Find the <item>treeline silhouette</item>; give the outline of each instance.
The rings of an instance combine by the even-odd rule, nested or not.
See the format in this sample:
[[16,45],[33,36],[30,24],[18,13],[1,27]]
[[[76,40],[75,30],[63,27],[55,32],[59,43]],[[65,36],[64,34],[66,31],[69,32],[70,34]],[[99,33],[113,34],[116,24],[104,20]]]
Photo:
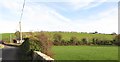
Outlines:
[[120,34],[115,36],[116,37],[112,40],[108,40],[104,39],[104,41],[102,38],[102,40],[98,38],[93,38],[91,43],[87,38],[82,38],[80,41],[77,37],[73,36],[68,40],[68,41],[63,39],[61,34],[57,34],[59,33],[55,34],[54,35],[53,40],[54,38],[53,44],[56,45],[66,45],[64,46],[71,45],[120,45]]

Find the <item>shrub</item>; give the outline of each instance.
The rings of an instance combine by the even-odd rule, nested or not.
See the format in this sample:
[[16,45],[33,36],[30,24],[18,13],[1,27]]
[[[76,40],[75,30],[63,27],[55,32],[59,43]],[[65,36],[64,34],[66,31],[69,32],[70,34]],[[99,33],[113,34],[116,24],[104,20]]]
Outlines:
[[61,44],[62,45],[67,45],[67,44],[64,39],[62,39]]
[[92,44],[97,45],[112,45],[112,41],[110,40],[102,39],[95,38],[91,39],[93,40]]
[[[47,55],[51,56],[52,58],[52,54],[53,55],[51,51],[52,43],[52,42],[48,36],[49,35],[44,34],[46,33],[40,32],[42,33],[38,33],[38,34],[34,36],[33,34],[31,35],[30,36],[30,37],[25,39],[25,40],[21,46],[21,49],[25,52],[30,55],[30,53],[33,54],[30,52],[35,51],[41,51],[41,52],[46,54]],[[29,38],[30,38],[30,39],[29,40]]]
[[114,40],[114,44],[120,46],[120,34],[116,36]]
[[41,48],[37,40],[26,38],[25,39],[25,40],[20,47],[21,47],[21,48],[24,52],[28,53],[32,50],[40,51],[41,49]]
[[61,42],[62,38],[63,37],[59,34],[54,34],[54,38],[53,38],[55,42]]
[[88,42],[87,38],[83,38],[82,40],[83,44],[87,44]]
[[38,38],[39,43],[41,47],[41,52],[42,52],[52,57],[53,55],[52,51],[51,53],[52,41],[51,42],[50,37],[43,32],[39,33],[36,37]]
[[92,44],[96,45],[96,43],[97,39],[95,38],[92,39]]
[[62,37],[62,35],[57,33],[56,34],[55,33],[53,37],[54,43],[54,45],[61,45]]
[[15,33],[16,38],[19,39],[20,39],[20,33],[21,32],[17,31]]
[[70,43],[73,45],[77,45],[78,40],[77,37],[73,36],[70,38]]

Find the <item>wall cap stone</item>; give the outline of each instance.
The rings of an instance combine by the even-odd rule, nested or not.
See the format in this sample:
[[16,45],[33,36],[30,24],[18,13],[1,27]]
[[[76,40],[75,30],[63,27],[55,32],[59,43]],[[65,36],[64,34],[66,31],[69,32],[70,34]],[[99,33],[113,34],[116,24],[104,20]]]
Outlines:
[[48,56],[45,54],[39,51],[34,51],[34,53],[36,53],[42,57],[46,60],[55,60],[49,56]]

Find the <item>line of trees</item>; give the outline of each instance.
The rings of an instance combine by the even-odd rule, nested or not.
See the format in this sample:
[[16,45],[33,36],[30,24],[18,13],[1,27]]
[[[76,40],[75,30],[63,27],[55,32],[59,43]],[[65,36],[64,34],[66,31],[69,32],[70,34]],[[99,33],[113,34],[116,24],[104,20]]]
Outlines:
[[82,38],[80,41],[77,37],[73,36],[68,40],[68,41],[63,39],[61,34],[57,34],[59,33],[55,34],[54,33],[53,40],[54,38],[53,43],[55,45],[120,45],[120,35],[118,35],[112,40],[108,40],[104,39],[103,41],[103,39],[93,38],[91,43],[87,38]]

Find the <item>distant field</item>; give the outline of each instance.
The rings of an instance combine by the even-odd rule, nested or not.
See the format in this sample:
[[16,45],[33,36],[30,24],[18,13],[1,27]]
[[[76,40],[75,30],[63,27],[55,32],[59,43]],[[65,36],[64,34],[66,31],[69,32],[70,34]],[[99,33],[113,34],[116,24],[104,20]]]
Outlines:
[[116,46],[54,46],[52,50],[53,50],[54,54],[54,59],[57,60],[118,60],[118,47]]
[[[84,33],[70,32],[44,32],[47,34],[52,38],[55,33],[61,34],[62,35],[62,39],[66,40],[66,41],[70,40],[71,37],[74,36],[78,38],[80,40],[84,38],[86,38],[90,41],[92,41],[92,38],[96,38],[108,40],[114,40],[112,39],[116,36],[115,35],[103,34],[92,34]],[[11,34],[11,37],[14,38],[15,38],[15,35],[12,33],[4,33],[2,35],[2,39],[8,41],[10,40],[10,34]],[[26,33],[23,33],[23,37],[24,37]],[[1,37],[1,33],[0,35]]]
[[116,36],[115,35],[101,34],[94,34],[82,33],[72,32],[74,33],[70,32],[64,32],[66,33],[62,32],[47,32],[47,35],[48,33],[51,37],[56,33],[61,34],[63,39],[68,40],[73,36],[77,37],[80,41],[81,39],[86,38],[90,40],[88,41],[92,41],[92,38],[96,38],[110,40],[114,40],[112,39]]
[[0,34],[0,36],[3,36],[1,38],[3,39],[0,39],[1,40],[3,40],[9,42],[10,40],[10,36],[12,40],[14,37],[15,39],[15,35],[12,33],[4,33]]

